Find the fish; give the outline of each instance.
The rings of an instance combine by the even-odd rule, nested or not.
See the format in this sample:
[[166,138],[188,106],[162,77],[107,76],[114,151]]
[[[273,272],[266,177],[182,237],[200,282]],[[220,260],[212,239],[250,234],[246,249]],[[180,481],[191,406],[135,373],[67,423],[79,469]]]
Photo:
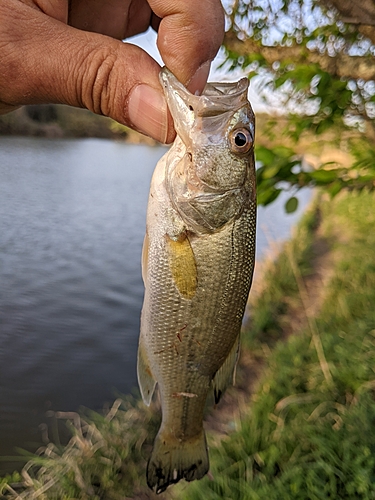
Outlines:
[[245,78],[233,83],[208,83],[201,95],[191,94],[166,67],[160,71],[160,80],[176,130],[176,139],[169,151],[158,162],[152,177],[147,210],[146,231],[142,254],[142,273],[145,289],[142,311],[137,366],[139,386],[144,403],[149,406],[157,384],[161,404],[162,420],[147,467],[147,484],[154,492],[161,493],[170,485],[182,479],[191,481],[202,478],[209,471],[209,459],[203,423],[205,406],[209,396],[218,403],[227,387],[232,384],[239,354],[241,325],[252,281],[255,256],[256,216],[256,184],[254,154],[255,117],[247,97],[249,81]]

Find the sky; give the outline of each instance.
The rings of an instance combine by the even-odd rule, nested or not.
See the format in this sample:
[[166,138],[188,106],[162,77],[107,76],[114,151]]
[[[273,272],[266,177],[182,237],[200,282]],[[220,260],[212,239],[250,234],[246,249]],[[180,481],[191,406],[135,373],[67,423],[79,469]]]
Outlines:
[[[139,46],[147,52],[162,66],[164,65],[156,45],[156,33],[150,28],[148,31],[140,35],[138,35],[127,40],[129,42]],[[235,81],[246,75],[239,71],[230,72],[217,68],[224,61],[224,53],[221,48],[219,53],[211,65],[211,69],[209,77],[209,81]],[[252,87],[250,82],[249,99],[254,110],[258,112],[266,111],[268,109],[261,101],[261,100]]]

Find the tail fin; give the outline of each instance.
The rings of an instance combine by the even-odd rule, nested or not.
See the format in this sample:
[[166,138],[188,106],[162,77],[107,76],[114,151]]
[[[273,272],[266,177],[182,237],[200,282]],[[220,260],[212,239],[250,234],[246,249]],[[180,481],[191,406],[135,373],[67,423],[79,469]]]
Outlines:
[[170,436],[164,439],[160,432],[156,437],[152,454],[147,467],[147,485],[158,494],[164,491],[171,484],[176,483],[183,478],[189,481],[200,479],[208,472],[209,466],[209,460],[205,435],[203,429],[200,435],[194,438],[182,442]]

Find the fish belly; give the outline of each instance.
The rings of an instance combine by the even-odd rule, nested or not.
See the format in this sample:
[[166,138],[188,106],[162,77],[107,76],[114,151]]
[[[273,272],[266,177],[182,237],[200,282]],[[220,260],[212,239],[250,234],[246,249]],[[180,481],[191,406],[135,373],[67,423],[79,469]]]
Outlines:
[[214,376],[226,360],[237,340],[251,283],[255,249],[255,204],[244,211],[239,219],[216,233],[199,236],[187,233],[196,265],[196,289],[193,298],[184,297],[176,286],[166,234],[160,236],[160,241],[149,241],[149,259],[147,283],[141,323],[141,341],[146,352],[153,378],[158,382],[161,398],[163,414],[162,428],[167,428],[181,439],[187,439],[201,432],[204,406]]

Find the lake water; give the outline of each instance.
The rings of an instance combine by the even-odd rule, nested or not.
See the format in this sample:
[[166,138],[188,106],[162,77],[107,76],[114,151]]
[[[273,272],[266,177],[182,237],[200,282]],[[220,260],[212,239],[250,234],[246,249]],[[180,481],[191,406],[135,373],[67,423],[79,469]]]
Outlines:
[[[149,185],[154,166],[167,149],[93,139],[79,140],[56,140],[0,137],[0,456],[15,455],[15,446],[35,451],[40,439],[39,423],[46,422],[46,410],[74,411],[81,406],[98,409],[113,401],[117,394],[130,393],[136,386],[136,355],[143,290],[141,276],[140,257],[145,227],[145,216]],[[289,237],[291,228],[310,199],[310,191],[300,195],[301,204],[298,213],[286,215],[283,208],[286,198],[282,197],[268,208],[259,208],[258,219],[257,258],[265,254],[271,240],[282,240]],[[10,466],[5,459],[0,465],[0,470]]]

